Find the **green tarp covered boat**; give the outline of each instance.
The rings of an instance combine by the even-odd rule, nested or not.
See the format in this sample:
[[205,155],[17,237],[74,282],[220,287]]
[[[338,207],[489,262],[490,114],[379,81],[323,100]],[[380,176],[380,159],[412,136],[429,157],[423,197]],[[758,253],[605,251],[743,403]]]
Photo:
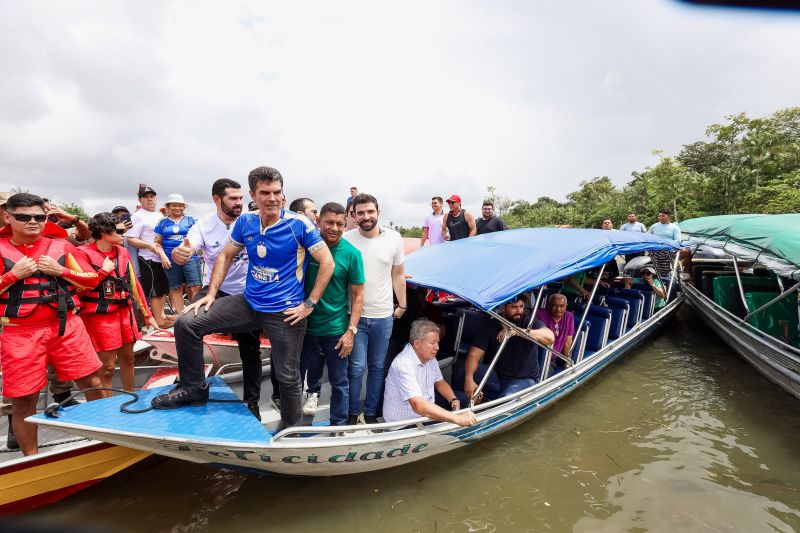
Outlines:
[[693,258],[690,276],[692,283],[686,286],[687,299],[709,325],[738,353],[765,375],[800,399],[800,279],[800,214],[766,215],[748,214],[714,216],[687,220],[680,224],[682,233],[692,244]]

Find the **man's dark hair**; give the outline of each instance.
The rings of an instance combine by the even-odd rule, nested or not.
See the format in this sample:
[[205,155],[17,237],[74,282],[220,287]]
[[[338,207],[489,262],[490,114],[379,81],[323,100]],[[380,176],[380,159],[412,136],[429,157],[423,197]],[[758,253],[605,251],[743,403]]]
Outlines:
[[345,215],[345,208],[341,204],[334,202],[328,202],[322,206],[319,215],[321,219],[326,213],[332,213],[336,215]]
[[116,229],[116,225],[122,221],[118,216],[108,212],[102,212],[94,215],[89,221],[88,225],[92,238],[98,241],[104,234],[114,232]]
[[252,170],[248,176],[248,184],[251,192],[255,192],[256,189],[259,182],[266,182],[271,183],[277,180],[281,185],[282,189],[284,184],[283,178],[279,171],[270,167],[263,166]]
[[636,213],[632,211],[628,213],[628,215],[632,215],[630,214],[636,215]]
[[444,203],[443,198],[439,196],[435,196],[430,199],[433,201],[437,201],[442,204]]
[[374,203],[377,210],[379,208],[377,199],[373,196],[369,194],[364,193],[360,193],[354,197],[352,203],[352,207],[354,212],[355,212],[357,205],[361,204]]
[[312,202],[314,201],[308,198],[301,197],[294,200],[290,203],[289,208],[290,211],[300,213],[304,212],[307,202]]
[[220,198],[224,198],[226,189],[229,188],[241,189],[241,185],[237,182],[231,179],[226,178],[222,178],[215,181],[212,186],[212,196],[216,196]]
[[520,301],[522,301],[524,305],[528,305],[529,300],[526,294],[525,293],[521,293],[514,296],[505,302],[504,305],[508,305],[515,304]]
[[7,211],[12,211],[17,208],[24,207],[40,207],[43,211],[45,203],[42,198],[36,195],[28,193],[17,193],[8,198],[6,205]]
[[489,199],[485,199],[482,204],[482,206],[489,206],[494,207],[494,205],[493,201]]
[[669,216],[671,216],[671,211],[667,209],[663,209],[659,211],[659,214],[665,214]]

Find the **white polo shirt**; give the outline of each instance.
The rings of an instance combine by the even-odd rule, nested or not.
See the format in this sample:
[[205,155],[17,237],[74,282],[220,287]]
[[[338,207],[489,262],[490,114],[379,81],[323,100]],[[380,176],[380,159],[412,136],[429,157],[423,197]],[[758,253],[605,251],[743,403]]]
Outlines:
[[443,379],[437,359],[432,359],[426,363],[422,363],[411,345],[408,343],[392,363],[385,384],[383,415],[385,422],[392,422],[420,418],[418,414],[414,412],[408,400],[418,396],[431,402],[435,402],[435,383]]
[[344,233],[343,237],[361,252],[364,264],[365,281],[364,286],[364,307],[361,317],[368,318],[387,318],[393,314],[394,308],[391,270],[393,266],[401,265],[404,261],[404,251],[403,240],[399,233],[389,228],[381,227],[379,235],[373,238],[364,237],[357,228]]
[[[154,242],[155,238],[155,234],[154,229],[164,217],[160,211],[148,211],[142,208],[136,211],[131,217],[132,227],[126,234],[127,237],[134,237],[148,243]],[[139,256],[148,260],[160,263],[161,260],[158,254],[147,249],[139,249]]]

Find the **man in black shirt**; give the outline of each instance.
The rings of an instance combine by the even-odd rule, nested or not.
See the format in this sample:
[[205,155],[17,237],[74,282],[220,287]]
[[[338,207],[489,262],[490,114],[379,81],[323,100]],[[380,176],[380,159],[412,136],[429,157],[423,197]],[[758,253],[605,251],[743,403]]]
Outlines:
[[492,201],[488,199],[483,201],[482,210],[482,217],[476,221],[477,231],[478,235],[509,229],[501,218],[494,215],[494,205]]
[[[491,327],[476,334],[465,361],[465,370],[464,391],[468,398],[472,396],[486,372],[489,364],[494,357],[505,335],[511,336],[499,358],[488,381],[493,383],[495,391],[486,390],[486,398],[490,400],[495,393],[499,397],[508,396],[533,385],[537,382],[541,374],[537,355],[538,349],[537,345],[517,335],[515,330],[506,327],[498,321],[491,321]],[[520,328],[525,329],[530,317],[524,315],[524,299],[522,295],[518,295],[502,306],[502,316]],[[534,321],[532,328],[527,329],[527,333],[542,345],[552,345],[555,339],[553,332],[540,321]],[[481,358],[488,355],[481,365]]]

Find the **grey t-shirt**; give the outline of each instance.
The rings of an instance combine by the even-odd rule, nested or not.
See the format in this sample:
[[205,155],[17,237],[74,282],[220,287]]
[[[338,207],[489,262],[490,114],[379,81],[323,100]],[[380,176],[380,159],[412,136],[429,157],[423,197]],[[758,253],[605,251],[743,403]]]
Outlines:
[[632,223],[626,223],[620,226],[620,231],[628,231],[646,233],[647,231],[646,227],[642,223],[638,222]]

